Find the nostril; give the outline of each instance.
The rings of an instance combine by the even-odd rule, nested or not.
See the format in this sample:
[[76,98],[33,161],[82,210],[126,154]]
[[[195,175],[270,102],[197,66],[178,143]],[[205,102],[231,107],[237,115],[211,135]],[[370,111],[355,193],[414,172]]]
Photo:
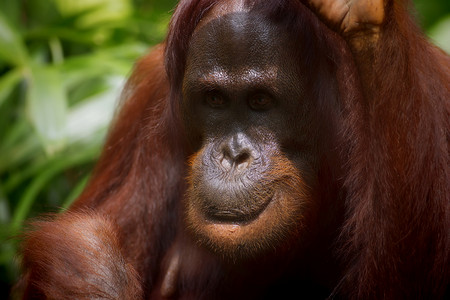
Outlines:
[[253,159],[253,154],[254,150],[251,143],[246,135],[240,133],[235,135],[224,141],[221,145],[221,149],[222,157],[220,158],[220,162],[225,169],[230,169],[235,168],[238,170],[242,170],[248,167]]
[[250,156],[249,153],[245,152],[240,154],[235,158],[235,164],[238,165],[248,162],[250,160]]
[[236,168],[241,171],[245,169],[250,165],[251,157],[249,154],[250,153],[245,152],[238,156],[235,162]]
[[221,160],[221,165],[227,169],[231,169],[233,167],[237,168],[238,170],[242,170],[246,168],[249,165],[251,158],[250,154],[247,152],[243,152],[239,154],[233,156],[228,152],[224,152],[224,154]]

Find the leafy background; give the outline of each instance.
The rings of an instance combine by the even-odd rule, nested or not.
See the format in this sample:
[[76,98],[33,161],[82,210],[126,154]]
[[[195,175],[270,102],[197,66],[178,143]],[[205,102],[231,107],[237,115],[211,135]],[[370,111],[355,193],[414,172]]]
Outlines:
[[[144,54],[148,48],[164,39],[171,12],[176,0],[0,0],[0,299],[6,297],[19,272],[19,263],[17,257],[17,240],[10,237],[19,233],[26,220],[45,212],[57,212],[68,207],[85,186],[94,163],[97,158],[110,120],[112,116],[122,87],[136,59]],[[432,40],[450,53],[450,0],[415,0],[419,21]]]

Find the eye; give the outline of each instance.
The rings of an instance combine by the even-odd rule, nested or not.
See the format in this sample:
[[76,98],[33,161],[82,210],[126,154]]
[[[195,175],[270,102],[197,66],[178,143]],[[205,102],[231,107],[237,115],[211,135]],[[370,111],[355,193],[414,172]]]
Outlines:
[[210,106],[214,108],[217,108],[222,107],[225,105],[225,101],[224,97],[217,92],[208,92],[206,96],[206,103]]
[[273,100],[269,95],[261,93],[257,93],[257,94],[251,96],[249,100],[249,105],[252,109],[257,110],[265,110],[270,109],[273,103]]

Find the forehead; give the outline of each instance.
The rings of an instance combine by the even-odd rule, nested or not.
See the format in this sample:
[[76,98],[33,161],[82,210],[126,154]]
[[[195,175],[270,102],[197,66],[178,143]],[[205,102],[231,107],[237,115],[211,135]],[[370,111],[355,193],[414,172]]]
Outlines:
[[260,14],[250,11],[237,11],[222,15],[202,23],[200,27],[196,29],[192,38],[188,52],[188,67],[193,64],[197,67],[207,68],[209,66],[220,66],[230,69],[238,67],[253,66],[280,65],[291,57],[288,52],[293,48],[287,32],[280,26],[272,22]]

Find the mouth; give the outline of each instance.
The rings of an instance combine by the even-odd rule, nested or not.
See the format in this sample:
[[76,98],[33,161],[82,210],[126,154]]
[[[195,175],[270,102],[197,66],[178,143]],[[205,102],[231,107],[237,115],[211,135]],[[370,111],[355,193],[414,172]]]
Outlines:
[[226,260],[245,260],[262,254],[267,251],[272,251],[295,239],[304,227],[305,212],[310,202],[309,190],[302,178],[288,159],[278,158],[263,168],[255,168],[243,174],[230,178],[226,176],[219,170],[214,167],[215,172],[204,172],[194,167],[189,178],[189,185],[183,202],[184,208],[184,224],[190,235],[198,244]]
[[273,193],[268,194],[266,192],[263,197],[259,195],[243,199],[239,197],[232,199],[227,198],[217,201],[206,200],[206,203],[211,203],[202,209],[202,212],[206,220],[214,223],[231,224],[239,224],[243,225],[247,223],[250,223],[260,216],[262,212],[266,210],[267,207],[273,198]]
[[186,224],[188,229],[196,241],[200,245],[219,255],[222,259],[245,260],[260,255],[266,251],[270,251],[278,247],[286,235],[297,232],[297,228],[301,227],[301,217],[303,209],[301,204],[293,198],[282,192],[276,191],[269,197],[264,198],[263,204],[252,210],[243,212],[242,210],[220,209],[203,211],[191,203],[186,212]]

